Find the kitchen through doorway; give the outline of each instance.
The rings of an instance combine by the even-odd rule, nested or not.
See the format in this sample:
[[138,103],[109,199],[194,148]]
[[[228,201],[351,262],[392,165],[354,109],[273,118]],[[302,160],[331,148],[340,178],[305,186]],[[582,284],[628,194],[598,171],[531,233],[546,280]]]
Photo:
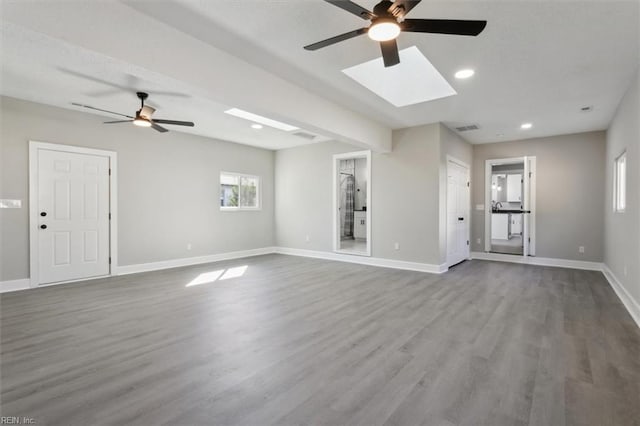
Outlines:
[[536,157],[519,157],[515,158],[487,160],[486,164],[485,231],[485,251],[493,253],[520,256],[535,256],[535,171]]

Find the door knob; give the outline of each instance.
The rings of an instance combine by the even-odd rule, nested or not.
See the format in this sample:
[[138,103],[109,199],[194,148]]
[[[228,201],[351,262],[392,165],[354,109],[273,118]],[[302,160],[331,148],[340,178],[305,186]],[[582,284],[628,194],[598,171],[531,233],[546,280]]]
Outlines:
[[39,227],[42,229],[47,229],[47,225],[43,224]]
[[40,215],[44,217],[45,215],[46,217],[47,213],[43,211],[43,212],[40,213]]
[[460,221],[463,221],[465,219],[462,217],[458,217],[459,222]]

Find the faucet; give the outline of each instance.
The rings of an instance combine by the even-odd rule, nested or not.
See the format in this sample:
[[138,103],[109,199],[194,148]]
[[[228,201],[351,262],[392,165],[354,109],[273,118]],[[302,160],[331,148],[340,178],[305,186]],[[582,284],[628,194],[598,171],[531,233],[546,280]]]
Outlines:
[[503,206],[501,202],[496,202],[494,205],[494,209],[497,210],[502,208]]

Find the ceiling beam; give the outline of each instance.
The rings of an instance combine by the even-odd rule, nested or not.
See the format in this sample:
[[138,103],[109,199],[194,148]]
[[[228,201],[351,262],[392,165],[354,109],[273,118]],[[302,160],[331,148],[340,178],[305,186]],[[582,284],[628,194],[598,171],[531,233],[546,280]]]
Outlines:
[[200,91],[199,95],[217,102],[267,116],[331,137],[337,140],[381,152],[391,152],[391,129],[363,115],[339,105],[206,43],[192,37],[127,6],[118,2],[13,2],[3,4],[3,19],[29,29],[184,82]]

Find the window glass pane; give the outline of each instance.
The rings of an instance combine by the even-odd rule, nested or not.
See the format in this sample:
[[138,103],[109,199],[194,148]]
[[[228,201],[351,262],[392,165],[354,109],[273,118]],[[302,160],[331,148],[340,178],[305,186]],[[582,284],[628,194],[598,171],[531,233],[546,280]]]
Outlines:
[[220,207],[237,207],[239,204],[239,180],[238,176],[221,174],[220,179]]
[[622,156],[620,159],[619,172],[620,176],[619,181],[619,210],[624,210],[626,203],[626,156]]
[[258,177],[246,177],[242,176],[240,182],[240,207],[247,207],[258,208]]
[[626,153],[624,153],[616,159],[615,164],[615,178],[614,197],[615,203],[614,207],[615,211],[623,212],[626,207]]

